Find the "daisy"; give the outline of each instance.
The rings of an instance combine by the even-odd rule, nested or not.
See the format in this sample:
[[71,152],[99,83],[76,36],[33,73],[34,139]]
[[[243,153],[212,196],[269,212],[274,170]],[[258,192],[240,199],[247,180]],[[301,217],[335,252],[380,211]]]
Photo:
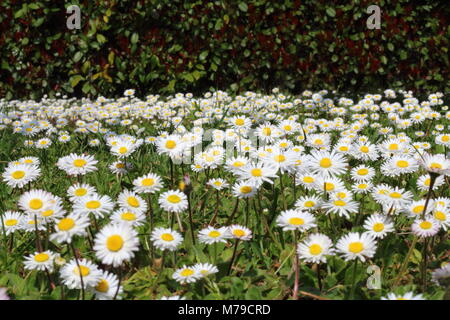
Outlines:
[[229,233],[229,229],[226,227],[215,228],[211,226],[209,226],[199,231],[199,235],[198,235],[200,244],[201,243],[210,244],[221,242],[226,243],[227,239],[228,239],[232,236]]
[[86,229],[90,224],[88,216],[72,213],[64,218],[55,221],[55,233],[50,235],[50,240],[59,243],[71,243],[73,236],[83,236],[87,235]]
[[433,217],[429,216],[428,216],[424,218],[426,219],[416,219],[412,225],[411,228],[414,234],[421,237],[429,237],[433,236],[437,234],[440,228],[440,224],[436,222]]
[[53,270],[53,262],[55,254],[50,251],[46,251],[42,252],[34,252],[36,253],[30,255],[25,258],[24,265],[25,269],[30,270],[34,270],[43,271],[47,270],[51,273]]
[[285,210],[287,211],[282,211],[280,215],[278,216],[276,221],[278,226],[282,227],[283,231],[296,230],[305,231],[309,229],[317,226],[315,222],[315,217],[309,213],[304,211],[290,210]]
[[207,183],[207,184],[216,190],[220,191],[221,190],[228,187],[229,186],[227,182],[223,179],[219,178],[213,178],[215,179],[210,179]]
[[379,157],[376,145],[374,145],[367,141],[363,142],[359,141],[351,145],[351,155],[355,158],[364,161],[374,161],[378,159]]
[[372,168],[368,166],[363,165],[359,165],[351,170],[350,172],[352,179],[356,181],[357,182],[370,181],[375,175],[375,170]]
[[361,183],[357,183],[352,186],[352,191],[358,194],[358,193],[363,194],[367,193],[371,191],[373,186],[372,183],[368,182],[359,182]]
[[180,244],[182,243],[183,239],[182,235],[178,232],[169,228],[164,228],[158,227],[152,232],[151,236],[151,240],[157,249],[164,250],[175,251]]
[[175,271],[172,276],[176,281],[182,284],[189,283],[193,283],[200,279],[202,276],[197,270],[192,267],[189,267],[185,265],[183,265],[183,267]]
[[[424,175],[420,176],[417,181],[417,187],[422,191],[429,191],[430,186],[431,182],[431,179],[428,173]],[[438,176],[435,181],[433,186],[433,190],[435,190],[439,188],[441,186],[445,184],[445,181],[444,176]]]
[[338,194],[333,194],[329,201],[322,204],[322,208],[325,209],[327,214],[331,214],[332,213],[349,218],[350,216],[349,215],[353,213],[357,213],[358,211],[359,204],[356,202],[348,198],[342,198],[337,195]]
[[187,209],[188,207],[188,203],[187,196],[183,193],[177,190],[170,190],[161,194],[158,200],[158,202],[162,208],[166,211],[171,212],[181,212]]
[[83,184],[77,183],[73,185],[67,190],[67,194],[69,197],[71,202],[73,203],[77,201],[79,199],[86,196],[90,196],[96,194],[96,191],[97,192],[95,188],[87,184]]
[[97,218],[102,218],[106,214],[110,213],[114,209],[114,204],[109,196],[103,195],[94,194],[92,195],[83,197],[77,200],[73,205],[73,209],[74,213],[83,214],[87,215],[87,214],[91,213]]
[[405,294],[399,295],[398,295],[394,293],[388,293],[386,297],[382,297],[381,300],[426,300],[423,296],[422,294],[415,295],[413,292],[406,292]]
[[193,268],[197,274],[199,274],[201,278],[206,277],[213,274],[217,273],[219,271],[217,267],[211,264],[207,263],[198,263],[193,266]]
[[445,155],[441,154],[432,155],[427,153],[424,153],[422,157],[419,160],[420,163],[422,167],[426,170],[431,173],[434,173],[440,175],[450,175],[450,160],[446,159]]
[[252,237],[252,231],[244,226],[238,225],[237,226],[236,224],[229,227],[229,232],[232,237],[239,240],[247,241],[251,239]]
[[124,223],[128,224],[133,227],[137,227],[143,225],[145,222],[146,217],[144,213],[138,213],[129,211],[122,209],[115,211],[111,216],[111,221],[115,222],[116,223]]
[[385,175],[390,177],[394,177],[402,174],[406,174],[411,173],[417,171],[419,167],[418,162],[414,158],[404,155],[395,155],[382,164],[381,168],[381,172]]
[[448,282],[450,278],[450,263],[446,262],[441,268],[435,269],[432,273],[432,282],[438,285],[444,286],[448,285]]
[[309,166],[313,172],[324,177],[332,177],[336,176],[345,172],[346,170],[347,163],[344,157],[340,154],[334,152],[322,151],[313,150],[310,155]]
[[96,286],[102,277],[102,273],[95,264],[85,259],[80,259],[77,265],[76,259],[72,259],[61,268],[60,273],[60,277],[62,278],[62,282],[70,289],[82,289],[81,277],[83,282],[84,288],[91,288]]
[[303,196],[298,199],[295,204],[295,207],[300,210],[314,210],[320,207],[322,200],[323,199],[317,196]]
[[119,194],[117,202],[118,204],[122,209],[130,211],[136,213],[142,213],[146,212],[147,208],[147,203],[139,196],[135,193],[127,190],[124,190]]
[[119,139],[115,141],[114,145],[111,146],[111,153],[116,156],[120,158],[125,158],[131,155],[137,148],[137,144],[125,139]]
[[128,225],[124,223],[120,224],[110,224],[104,227],[96,236],[93,249],[95,250],[97,258],[101,260],[103,264],[111,265],[115,267],[121,266],[124,261],[129,261],[136,254],[133,252],[138,250],[139,242],[137,232]]
[[23,217],[20,221],[20,229],[24,230],[25,232],[29,232],[33,233],[37,230],[42,231],[46,230],[46,227],[42,218],[37,216],[36,214],[27,214],[23,216]]
[[442,205],[437,205],[434,209],[432,213],[432,215],[435,221],[446,231],[447,229],[450,225],[450,207],[440,206]]
[[161,177],[155,174],[151,173],[148,174],[143,176],[135,179],[133,182],[134,187],[134,191],[137,193],[148,193],[152,194],[158,192],[163,186],[163,185]]
[[376,242],[374,238],[370,235],[366,233],[359,234],[355,232],[351,232],[341,238],[340,238],[336,246],[337,250],[341,253],[345,260],[348,261],[359,259],[363,262],[368,258],[372,258],[374,256],[376,249]]
[[364,224],[364,228],[368,234],[369,234],[375,238],[380,238],[380,239],[384,238],[387,234],[388,233],[395,231],[393,221],[392,223],[391,219],[385,216],[378,214],[373,214],[366,219]]
[[0,216],[3,223],[3,227],[6,233],[6,235],[8,235],[15,232],[16,230],[20,230],[21,226],[21,222],[23,218],[23,216],[20,212],[12,211],[5,211],[2,216],[1,214]]
[[120,174],[122,175],[127,174],[129,170],[133,168],[133,166],[130,162],[120,161],[115,161],[108,167],[111,172],[118,175]]
[[297,245],[297,253],[299,258],[309,263],[325,263],[327,259],[327,256],[334,254],[333,244],[330,238],[323,234],[315,233],[310,235],[309,235],[307,239]]
[[318,180],[318,179],[317,175],[313,174],[304,173],[297,173],[296,176],[295,181],[297,185],[301,185],[302,186],[308,190],[314,189]]
[[231,171],[234,174],[238,173],[249,161],[249,159],[245,157],[234,157],[227,160],[225,166],[227,171]]
[[50,205],[53,198],[52,194],[43,190],[35,189],[25,193],[19,198],[18,205],[21,209],[27,213],[34,214],[40,214],[41,211],[46,209],[46,207]]
[[241,199],[242,198],[248,198],[253,197],[256,193],[258,189],[254,184],[250,183],[247,181],[241,181],[243,182],[238,182],[234,184],[232,188],[233,194],[236,197]]
[[263,144],[266,143],[272,143],[283,134],[277,127],[273,125],[268,122],[266,122],[263,124],[258,126],[255,131],[255,135],[260,139]]
[[47,138],[44,138],[37,140],[35,143],[36,148],[41,149],[45,149],[49,148],[52,143],[53,142],[49,139]]
[[182,141],[180,136],[176,135],[170,135],[166,137],[158,137],[156,143],[157,149],[159,154],[165,154],[171,157],[171,158],[179,156],[184,152],[185,147],[185,143]]
[[40,170],[38,166],[30,164],[12,164],[7,166],[4,173],[2,174],[3,180],[9,186],[13,188],[22,188],[27,184],[37,179],[40,175]]
[[65,171],[69,175],[83,175],[97,170],[96,165],[98,161],[94,159],[94,157],[90,155],[78,155],[73,153],[67,156],[59,158],[59,159],[56,165],[59,169]]
[[119,281],[117,276],[113,274],[103,270],[99,280],[95,286],[89,288],[95,295],[96,300],[112,300],[116,295],[116,299],[121,299],[120,295],[123,293],[123,287],[119,285]]
[[273,183],[272,179],[276,178],[278,169],[275,165],[270,164],[266,163],[259,163],[257,164],[253,163],[249,163],[244,166],[238,174],[239,174],[241,180],[245,180],[254,185],[258,186],[265,182]]

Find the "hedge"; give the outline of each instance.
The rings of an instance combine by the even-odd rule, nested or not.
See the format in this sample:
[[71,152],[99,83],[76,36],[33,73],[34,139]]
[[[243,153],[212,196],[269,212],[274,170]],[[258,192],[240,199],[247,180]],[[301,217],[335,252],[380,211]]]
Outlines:
[[[420,91],[442,90],[449,87],[450,71],[448,50],[450,34],[448,1],[371,1],[287,0],[213,1],[145,0],[65,1],[43,0],[34,1],[2,0],[0,4],[0,97],[14,98],[37,97],[58,92],[76,96],[119,95],[127,88],[135,88],[140,95],[150,92],[170,93],[176,91],[200,92],[208,89],[255,90],[263,91],[278,87],[294,92],[305,89],[370,90],[378,87],[405,88]],[[66,26],[66,8],[71,4],[81,7],[82,30],[68,30]],[[369,30],[365,24],[369,15],[366,11],[371,4],[378,4],[382,11],[381,30]]]

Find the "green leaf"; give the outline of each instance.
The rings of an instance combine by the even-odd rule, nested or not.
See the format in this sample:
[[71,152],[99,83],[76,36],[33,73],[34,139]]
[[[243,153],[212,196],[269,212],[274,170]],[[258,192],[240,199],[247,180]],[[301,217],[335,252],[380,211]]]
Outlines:
[[77,85],[81,80],[83,80],[83,77],[81,75],[77,75],[72,77],[70,83],[72,87],[78,86]]
[[133,33],[132,37],[131,38],[131,42],[132,44],[136,44],[137,43],[139,39],[139,35],[137,33]]
[[239,6],[239,9],[244,12],[247,12],[248,11],[248,7],[246,3],[244,2],[240,2],[238,6]]
[[326,9],[326,13],[331,17],[335,17],[336,13],[336,11],[334,10],[335,9],[330,7]]
[[76,52],[73,59],[75,63],[76,63],[81,60],[81,59],[83,55],[83,53],[79,51],[77,52]]

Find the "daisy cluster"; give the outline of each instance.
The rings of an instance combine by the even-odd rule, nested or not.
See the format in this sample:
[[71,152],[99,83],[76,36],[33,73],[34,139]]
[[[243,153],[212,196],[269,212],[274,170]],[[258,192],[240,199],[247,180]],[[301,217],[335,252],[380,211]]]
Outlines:
[[[369,94],[353,99],[323,90],[318,92],[305,91],[299,96],[284,95],[275,89],[268,95],[251,92],[233,96],[222,91],[208,92],[201,97],[180,93],[167,97],[152,94],[140,100],[130,88],[119,100],[100,97],[96,99],[45,98],[40,101],[0,101],[0,134],[14,136],[19,145],[2,167],[2,180],[12,197],[0,214],[5,249],[14,247],[13,234],[35,240],[36,248],[24,256],[23,268],[51,274],[58,273],[61,284],[71,289],[91,291],[97,299],[116,299],[124,293],[118,273],[126,270],[131,277],[134,262],[147,261],[141,267],[167,263],[164,256],[173,251],[173,279],[183,286],[219,272],[216,256],[194,265],[184,257],[197,249],[196,240],[207,250],[211,246],[234,250],[228,269],[229,274],[234,264],[245,259],[238,249],[249,250],[249,243],[269,239],[278,244],[281,230],[292,234],[296,258],[307,264],[326,264],[331,259],[376,263],[378,249],[383,241],[413,239],[424,247],[444,240],[450,225],[450,156],[450,115],[441,92],[434,93],[421,100],[408,91],[385,90],[382,94]],[[448,266],[428,273],[437,287],[448,278]],[[422,299],[421,295],[389,293],[385,299],[403,298]],[[436,252],[429,255],[435,260],[444,259]],[[169,300],[166,291],[158,295]],[[60,179],[57,185],[49,177]]]

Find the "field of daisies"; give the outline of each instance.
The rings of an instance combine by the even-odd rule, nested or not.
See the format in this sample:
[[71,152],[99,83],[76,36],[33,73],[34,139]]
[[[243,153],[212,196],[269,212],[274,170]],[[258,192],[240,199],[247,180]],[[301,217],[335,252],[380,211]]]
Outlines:
[[248,92],[238,96],[219,91],[198,96],[180,93],[170,96],[149,95],[140,99],[131,88],[121,98],[73,99],[61,96],[34,101],[0,101],[0,299],[110,299],[144,300],[175,299],[197,300],[210,299],[318,299],[421,300],[450,298],[450,249],[448,235],[450,222],[450,116],[444,95],[439,92],[416,98],[411,92],[388,90],[375,94],[352,96],[324,90],[317,92],[306,91],[297,96],[283,95],[275,88],[270,95]]

